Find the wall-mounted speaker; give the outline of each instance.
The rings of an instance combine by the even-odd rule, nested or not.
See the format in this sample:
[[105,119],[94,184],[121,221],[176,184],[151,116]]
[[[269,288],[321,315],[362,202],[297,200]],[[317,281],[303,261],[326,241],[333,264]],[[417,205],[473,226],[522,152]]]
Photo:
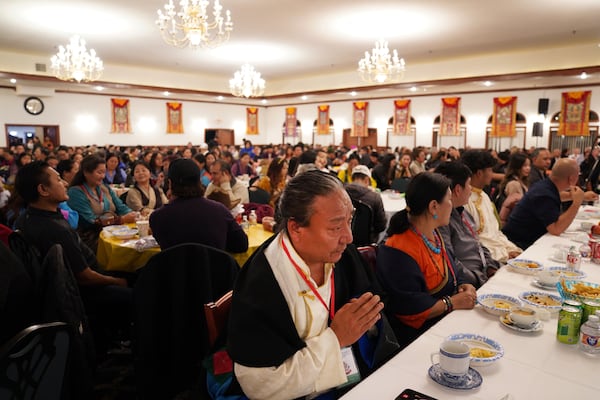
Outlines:
[[540,114],[547,115],[549,106],[549,99],[547,98],[540,98],[538,101],[538,114]]
[[542,137],[543,135],[543,123],[539,122],[534,122],[533,125],[532,136],[535,137]]

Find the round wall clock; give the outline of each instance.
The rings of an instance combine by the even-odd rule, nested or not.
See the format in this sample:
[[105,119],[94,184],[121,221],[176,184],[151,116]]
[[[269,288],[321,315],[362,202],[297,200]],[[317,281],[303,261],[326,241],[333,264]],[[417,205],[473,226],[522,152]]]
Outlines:
[[32,115],[38,115],[42,113],[44,109],[44,104],[40,98],[36,97],[28,97],[24,102],[24,107],[27,112]]

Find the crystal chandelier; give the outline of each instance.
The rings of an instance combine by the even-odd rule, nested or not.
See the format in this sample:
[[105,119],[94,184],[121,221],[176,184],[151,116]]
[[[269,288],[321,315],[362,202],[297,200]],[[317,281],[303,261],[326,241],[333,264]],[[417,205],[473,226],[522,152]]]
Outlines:
[[74,80],[78,82],[84,81],[84,82],[97,80],[101,76],[103,69],[103,63],[101,59],[97,57],[94,49],[87,51],[85,41],[76,35],[70,38],[70,43],[65,46],[60,45],[58,53],[51,58],[51,67],[54,74],[58,79],[69,81]]
[[184,47],[189,46],[193,48],[214,48],[227,41],[233,28],[230,11],[226,9],[226,20],[220,15],[223,8],[220,4],[219,0],[215,0],[212,14],[214,18],[212,22],[208,22],[209,16],[207,9],[209,4],[209,0],[182,0],[179,2],[180,6],[180,11],[176,11],[173,4],[173,0],[169,0],[169,3],[164,5],[164,14],[160,9],[157,11],[158,15],[156,22],[166,43],[178,47]]
[[244,64],[239,71],[236,71],[233,78],[229,82],[231,92],[234,96],[241,97],[253,97],[260,96],[264,93],[265,87],[265,80],[261,78],[261,74],[254,69],[254,67],[248,64]]
[[391,55],[388,46],[388,41],[380,40],[376,42],[371,54],[366,50],[365,57],[360,60],[358,64],[358,70],[361,77],[365,82],[380,83],[402,79],[405,69],[405,62],[403,58],[399,58],[396,49]]

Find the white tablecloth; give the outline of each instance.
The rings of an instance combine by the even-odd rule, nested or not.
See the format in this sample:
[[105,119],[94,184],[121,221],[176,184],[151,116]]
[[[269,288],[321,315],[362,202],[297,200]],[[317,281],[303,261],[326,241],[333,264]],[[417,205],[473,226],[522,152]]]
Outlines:
[[[346,395],[343,399],[394,399],[407,387],[442,400],[463,398],[489,400],[499,400],[510,394],[506,399],[519,400],[553,399],[562,400],[569,398],[600,399],[600,358],[591,357],[578,350],[577,345],[562,344],[556,340],[557,314],[553,315],[549,321],[543,321],[543,331],[531,334],[516,332],[501,325],[498,317],[485,312],[479,305],[473,310],[460,310],[452,312]],[[444,338],[454,333],[472,333],[486,336],[500,343],[505,349],[504,357],[489,366],[476,368],[482,376],[483,382],[479,388],[466,391],[447,388],[436,383],[427,375],[430,365],[430,354],[437,351]],[[531,285],[533,276],[517,273],[504,266],[489,282],[479,289],[478,294],[495,293],[517,296],[524,291],[540,290]],[[555,245],[581,245],[571,240],[576,234],[566,233],[558,237],[546,234],[519,257],[541,262],[545,266],[562,265],[550,260],[555,251]],[[582,263],[582,269],[588,276],[583,280],[600,283],[600,265],[588,261]],[[575,220],[569,231],[579,227],[582,220]]]
[[[404,194],[396,193],[390,190],[387,190],[383,192],[382,191],[381,196],[386,216],[386,227],[389,226],[389,222],[392,216],[397,212],[403,210],[406,206],[406,202]],[[384,239],[387,228],[380,234],[379,241]]]

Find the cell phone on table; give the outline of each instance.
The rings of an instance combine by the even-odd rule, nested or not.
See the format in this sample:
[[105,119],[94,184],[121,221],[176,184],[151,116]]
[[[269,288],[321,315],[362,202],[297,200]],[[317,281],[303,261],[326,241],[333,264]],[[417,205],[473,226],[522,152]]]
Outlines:
[[406,389],[394,400],[438,400],[432,397],[416,391],[412,389]]

